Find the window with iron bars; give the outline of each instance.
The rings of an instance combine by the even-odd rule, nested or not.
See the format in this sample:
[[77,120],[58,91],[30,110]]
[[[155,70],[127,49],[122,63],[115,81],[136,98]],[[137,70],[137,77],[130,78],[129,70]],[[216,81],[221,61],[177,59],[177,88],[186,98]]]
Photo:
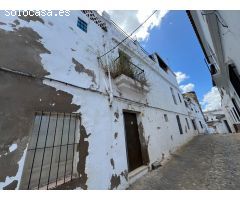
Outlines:
[[76,163],[77,155],[76,157],[77,142],[80,136],[79,129],[81,121],[80,119],[80,115],[76,113],[65,113],[37,112],[35,118],[33,125],[30,142],[29,143],[22,177],[20,185],[20,189],[49,189],[54,188],[62,184],[77,178]]

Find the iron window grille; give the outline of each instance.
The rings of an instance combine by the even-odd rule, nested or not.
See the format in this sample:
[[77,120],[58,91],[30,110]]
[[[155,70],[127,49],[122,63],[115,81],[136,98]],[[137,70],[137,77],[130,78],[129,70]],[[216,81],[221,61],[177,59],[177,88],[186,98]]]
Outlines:
[[[124,75],[134,80],[139,82],[141,85],[142,86],[149,86],[148,81],[145,76],[144,70],[139,67],[131,62],[131,58],[126,54],[123,51],[119,50],[119,56],[111,62],[109,70],[110,70],[111,77],[114,79],[122,75]],[[106,75],[108,75],[108,71],[106,67],[105,69]]]
[[65,113],[37,112],[35,115],[35,119],[33,125],[31,138],[29,143],[22,177],[20,187],[20,189],[51,189],[56,187],[62,184],[77,178],[76,163],[77,156],[76,155],[77,146],[80,136],[79,129],[81,121],[80,114],[74,113]]
[[87,33],[87,23],[78,17],[77,26],[82,30]]

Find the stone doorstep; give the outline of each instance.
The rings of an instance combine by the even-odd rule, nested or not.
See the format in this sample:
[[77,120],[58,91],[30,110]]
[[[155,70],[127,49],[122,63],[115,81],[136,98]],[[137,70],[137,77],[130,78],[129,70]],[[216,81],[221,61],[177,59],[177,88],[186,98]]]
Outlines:
[[149,171],[149,169],[147,165],[144,165],[132,171],[128,174],[128,180],[129,184],[132,184],[133,183],[138,179],[144,175]]

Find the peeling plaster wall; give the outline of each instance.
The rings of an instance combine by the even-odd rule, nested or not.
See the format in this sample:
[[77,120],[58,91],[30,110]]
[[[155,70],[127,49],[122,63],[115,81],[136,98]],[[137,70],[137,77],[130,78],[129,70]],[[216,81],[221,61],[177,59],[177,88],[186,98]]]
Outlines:
[[[149,166],[156,161],[162,161],[178,148],[197,134],[192,129],[185,132],[185,117],[189,116],[183,101],[175,105],[172,98],[170,87],[174,88],[175,96],[181,95],[174,75],[170,70],[166,73],[158,65],[146,56],[141,49],[130,41],[119,47],[132,57],[132,61],[144,69],[147,78],[150,83],[150,91],[144,95],[140,92],[120,91],[112,79],[114,97],[111,107],[109,103],[109,96],[105,90],[109,88],[109,83],[104,71],[98,61],[97,57],[116,44],[113,39],[119,40],[123,37],[106,21],[109,32],[105,32],[88,18],[81,11],[72,11],[70,17],[52,17],[32,18],[4,17],[2,12],[0,16],[0,45],[5,47],[0,50],[0,63],[2,67],[33,74],[38,77],[47,77],[61,81],[40,80],[0,71],[0,92],[5,96],[0,101],[0,126],[1,130],[0,151],[0,188],[18,189],[22,167],[19,163],[24,157],[24,153],[31,134],[30,130],[35,111],[81,112],[81,131],[78,149],[79,159],[75,167],[79,174],[79,178],[55,189],[124,189],[128,187],[128,172],[123,114],[123,110],[130,110],[138,113],[138,120],[141,143],[145,150],[146,162]],[[78,17],[88,22],[88,33],[83,32],[76,26]],[[177,113],[180,117],[184,133],[180,135],[176,119]],[[108,56],[109,60],[118,56],[117,49]],[[10,152],[8,148],[17,143],[17,148]],[[164,114],[168,114],[169,122],[164,122]],[[103,65],[107,63],[107,58],[102,58]],[[1,40],[2,35],[9,40]],[[12,43],[10,39],[14,39],[18,43]],[[8,169],[6,163],[12,163]],[[68,82],[71,86],[60,82]],[[19,52],[24,51],[25,57]]]

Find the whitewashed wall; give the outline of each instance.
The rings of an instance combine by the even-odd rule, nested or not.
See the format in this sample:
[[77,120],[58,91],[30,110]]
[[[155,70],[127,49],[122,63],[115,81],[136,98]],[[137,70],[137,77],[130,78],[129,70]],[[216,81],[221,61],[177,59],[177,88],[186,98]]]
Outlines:
[[[82,122],[88,134],[92,134],[86,139],[89,143],[89,154],[86,160],[86,173],[88,177],[87,182],[88,189],[108,189],[112,186],[110,180],[113,175],[120,177],[120,183],[113,189],[123,189],[127,188],[129,183],[122,174],[127,171],[127,163],[125,137],[123,115],[123,109],[137,111],[140,115],[140,119],[143,125],[145,139],[149,141],[148,148],[150,160],[149,166],[156,161],[161,161],[169,156],[169,154],[193,138],[198,133],[193,128],[179,88],[174,74],[170,70],[166,73],[153,61],[146,56],[138,46],[129,41],[119,47],[121,49],[131,56],[134,63],[145,70],[146,76],[150,84],[150,92],[146,94],[143,98],[139,100],[139,94],[130,93],[122,94],[122,97],[143,103],[134,102],[120,99],[118,89],[113,80],[111,81],[114,95],[112,106],[109,106],[109,97],[106,91],[110,87],[110,83],[96,57],[105,52],[116,44],[115,40],[119,41],[124,37],[107,22],[108,26],[108,32],[105,32],[88,18],[81,11],[72,11],[70,17],[42,17],[44,24],[37,21],[33,21],[27,22],[16,17],[4,17],[2,14],[0,20],[7,24],[0,25],[0,28],[9,31],[13,31],[13,27],[8,24],[18,19],[20,23],[16,28],[23,27],[30,27],[42,37],[40,41],[52,54],[41,54],[43,68],[51,74],[47,77],[78,86],[75,87],[54,81],[44,80],[43,83],[50,86],[73,95],[72,103],[81,106],[77,112],[81,112]],[[83,65],[84,68],[93,72],[92,76],[84,72],[79,72],[75,70],[75,65],[72,61],[73,58]],[[77,18],[79,17],[88,23],[88,29],[87,34],[77,27]],[[195,118],[199,133],[204,133],[203,129],[199,128],[198,119],[204,120],[200,113],[191,113],[191,118]],[[179,115],[184,133],[180,135],[175,115]],[[178,103],[175,105],[172,98],[170,87],[174,89],[176,99]],[[115,58],[118,56],[117,49],[107,57],[110,58]],[[186,129],[186,116],[189,120],[190,130]],[[164,114],[168,114],[168,122],[164,122]],[[102,58],[102,61],[105,65],[109,60],[106,58]],[[177,92],[181,95],[182,103],[179,102]],[[110,159],[113,159],[115,168],[111,164]],[[119,115],[118,119],[115,115],[116,111]],[[116,132],[119,134],[116,138],[114,136]],[[77,87],[86,88],[84,90]],[[195,105],[196,109],[200,109]]]
[[[240,101],[239,97],[236,93],[231,83],[230,84],[229,76],[227,71],[228,64],[233,63],[236,67],[239,74],[240,72],[240,59],[238,54],[239,50],[240,38],[239,32],[240,28],[239,22],[240,12],[231,10],[232,11],[222,10],[216,11],[218,18],[218,24],[217,28],[219,29],[219,34],[223,56],[216,53],[219,52],[215,49],[213,44],[216,39],[210,33],[209,29],[209,25],[205,17],[215,14],[211,11],[203,11],[201,10],[197,11],[190,11],[192,15],[199,34],[203,43],[205,49],[212,63],[216,61],[217,66],[215,67],[220,67],[220,78],[222,83],[227,82],[225,90],[227,90],[227,94],[224,90],[220,84],[216,86],[224,92],[222,103],[222,107],[225,112],[227,120],[231,122],[230,126],[234,133],[233,124],[239,124],[238,120],[234,122],[232,119],[231,114],[229,110],[234,106],[232,105],[231,98],[235,99],[238,105],[240,105]],[[217,58],[215,61],[211,60],[210,54],[215,54],[214,57]],[[220,57],[224,57],[222,59],[224,63],[221,64],[217,61],[221,59]],[[211,50],[207,47],[210,46]]]

